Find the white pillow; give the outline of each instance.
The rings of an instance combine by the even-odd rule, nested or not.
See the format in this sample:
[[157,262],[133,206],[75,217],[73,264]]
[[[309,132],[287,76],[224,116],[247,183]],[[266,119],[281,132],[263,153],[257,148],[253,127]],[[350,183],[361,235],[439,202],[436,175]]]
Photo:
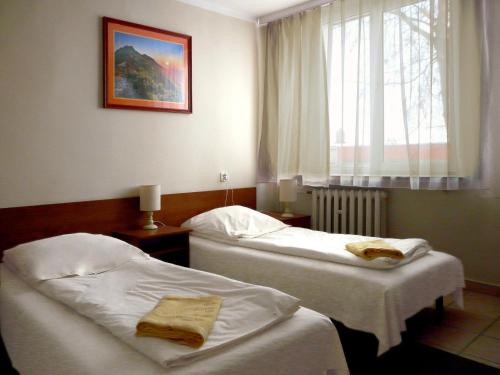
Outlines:
[[211,210],[195,216],[184,222],[181,226],[193,229],[194,231],[207,236],[226,239],[251,238],[282,229],[289,226],[272,217],[246,207],[240,206],[228,206]]
[[3,260],[9,268],[13,269],[26,279],[33,281],[40,281],[77,275],[84,275],[103,272],[114,268],[134,258],[148,258],[149,256],[137,248],[123,241],[108,236],[83,233],[74,233],[39,240],[19,245],[4,252]]

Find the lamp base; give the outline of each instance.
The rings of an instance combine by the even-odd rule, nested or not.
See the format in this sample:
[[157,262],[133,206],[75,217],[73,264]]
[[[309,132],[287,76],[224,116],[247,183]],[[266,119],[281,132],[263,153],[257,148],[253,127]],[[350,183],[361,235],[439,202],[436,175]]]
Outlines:
[[288,202],[283,202],[284,204],[284,210],[282,214],[281,213],[281,217],[286,217],[291,218],[289,217],[294,217],[293,213],[292,212],[290,207],[290,203]]
[[155,223],[154,225],[153,216],[153,212],[149,211],[148,213],[147,211],[146,223],[147,224],[143,226],[143,229],[148,230],[154,230],[158,229],[158,227]]

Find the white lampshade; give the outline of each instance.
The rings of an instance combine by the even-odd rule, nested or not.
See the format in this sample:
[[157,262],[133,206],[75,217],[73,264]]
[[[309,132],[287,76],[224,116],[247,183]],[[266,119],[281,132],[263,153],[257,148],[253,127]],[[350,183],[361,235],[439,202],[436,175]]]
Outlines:
[[161,185],[146,185],[140,187],[139,191],[140,195],[140,211],[159,211],[161,208]]
[[279,198],[280,202],[293,202],[297,200],[297,183],[296,179],[282,179],[279,183]]

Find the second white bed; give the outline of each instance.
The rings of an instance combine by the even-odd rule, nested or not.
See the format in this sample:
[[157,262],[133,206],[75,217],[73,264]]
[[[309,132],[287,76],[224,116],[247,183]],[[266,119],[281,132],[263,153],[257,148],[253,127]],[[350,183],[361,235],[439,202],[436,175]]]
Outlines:
[[406,330],[405,320],[424,308],[433,304],[436,298],[453,293],[458,304],[462,303],[462,289],[464,285],[463,270],[460,261],[451,255],[442,252],[432,251],[408,264],[389,270],[371,269],[248,248],[194,236],[190,236],[190,263],[192,268],[219,274],[246,282],[263,285],[275,288],[300,298],[303,306],[313,309],[337,320],[351,328],[375,334],[379,342],[378,355],[401,342],[401,332]]

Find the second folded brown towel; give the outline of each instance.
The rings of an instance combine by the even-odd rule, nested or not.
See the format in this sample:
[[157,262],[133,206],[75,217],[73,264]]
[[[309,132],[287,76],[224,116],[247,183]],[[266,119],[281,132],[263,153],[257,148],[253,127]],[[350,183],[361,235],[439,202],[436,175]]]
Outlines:
[[362,258],[366,260],[372,260],[381,257],[387,257],[399,260],[404,259],[404,254],[399,250],[390,245],[386,241],[379,239],[381,240],[373,240],[357,242],[350,243],[346,244],[346,249],[355,255]]

